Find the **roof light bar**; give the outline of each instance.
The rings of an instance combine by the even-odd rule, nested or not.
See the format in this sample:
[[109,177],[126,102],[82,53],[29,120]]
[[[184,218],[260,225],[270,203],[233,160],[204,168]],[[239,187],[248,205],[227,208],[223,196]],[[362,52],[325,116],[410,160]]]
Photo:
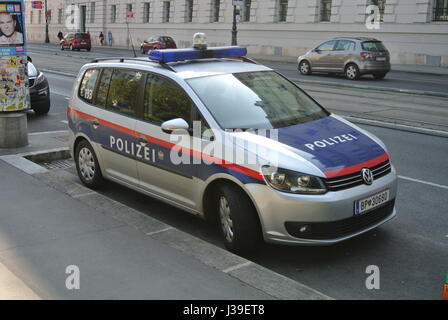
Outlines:
[[235,46],[229,46],[227,47],[211,47],[205,50],[199,50],[190,48],[182,49],[176,49],[154,50],[150,51],[149,55],[149,59],[155,61],[162,63],[175,62],[179,61],[192,60],[215,58],[224,58],[241,57],[246,56],[247,52],[246,48]]

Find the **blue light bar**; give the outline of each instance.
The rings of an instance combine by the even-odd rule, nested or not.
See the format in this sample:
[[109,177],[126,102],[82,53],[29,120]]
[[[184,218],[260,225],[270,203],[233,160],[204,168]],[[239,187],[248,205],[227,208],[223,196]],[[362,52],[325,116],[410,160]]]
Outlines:
[[230,46],[226,47],[211,47],[205,50],[201,50],[189,48],[185,49],[177,49],[155,50],[151,50],[149,54],[149,59],[155,61],[162,63],[190,60],[204,59],[215,58],[226,58],[239,57],[246,56],[247,52],[246,48],[235,46]]

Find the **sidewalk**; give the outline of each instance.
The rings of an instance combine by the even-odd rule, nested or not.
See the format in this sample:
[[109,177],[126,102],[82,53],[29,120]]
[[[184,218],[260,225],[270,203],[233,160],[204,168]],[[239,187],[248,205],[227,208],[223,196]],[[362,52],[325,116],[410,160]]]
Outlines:
[[[0,297],[7,299],[226,299],[326,299],[329,298],[305,286],[167,225],[80,185],[76,177],[63,170],[49,171],[34,163],[16,155],[0,156],[0,204]],[[67,290],[66,280],[72,273],[66,270],[70,265],[79,268],[80,289]],[[44,134],[38,137],[42,150],[47,145],[55,148],[52,135]],[[35,145],[14,152],[35,151]],[[66,142],[59,138],[60,146],[65,146]]]

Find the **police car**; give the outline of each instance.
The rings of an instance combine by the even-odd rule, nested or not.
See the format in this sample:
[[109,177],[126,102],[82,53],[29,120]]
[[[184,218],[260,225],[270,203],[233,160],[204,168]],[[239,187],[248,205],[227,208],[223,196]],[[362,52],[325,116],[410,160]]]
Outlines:
[[81,68],[68,108],[70,149],[75,161],[80,180],[89,188],[98,188],[106,178],[173,205],[200,217],[217,221],[226,248],[235,252],[249,250],[261,239],[272,243],[315,245],[333,244],[356,236],[379,226],[396,215],[394,204],[397,192],[397,177],[385,146],[378,138],[325,109],[295,84],[276,72],[245,57],[246,49],[238,46],[207,48],[204,34],[196,34],[193,48],[150,51],[149,58],[111,58],[95,60]]

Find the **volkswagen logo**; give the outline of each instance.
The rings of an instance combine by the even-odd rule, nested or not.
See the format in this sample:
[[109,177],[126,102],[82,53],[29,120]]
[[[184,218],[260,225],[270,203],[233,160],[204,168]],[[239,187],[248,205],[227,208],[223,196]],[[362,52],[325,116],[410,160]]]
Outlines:
[[371,170],[367,168],[363,168],[361,171],[361,176],[365,184],[370,185],[373,183],[374,179],[373,174]]

